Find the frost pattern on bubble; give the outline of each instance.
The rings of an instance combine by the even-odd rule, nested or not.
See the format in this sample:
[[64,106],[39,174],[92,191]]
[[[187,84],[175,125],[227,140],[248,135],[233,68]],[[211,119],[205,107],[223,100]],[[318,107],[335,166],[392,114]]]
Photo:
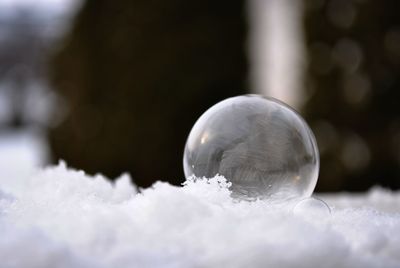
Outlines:
[[211,178],[218,174],[224,176],[231,184],[232,196],[246,199],[267,198],[288,199],[298,197],[307,197],[311,195],[316,185],[319,169],[319,154],[314,136],[304,120],[292,108],[277,100],[256,95],[245,95],[227,99],[218,103],[205,112],[194,125],[187,140],[184,152],[184,169],[186,177],[193,176]]

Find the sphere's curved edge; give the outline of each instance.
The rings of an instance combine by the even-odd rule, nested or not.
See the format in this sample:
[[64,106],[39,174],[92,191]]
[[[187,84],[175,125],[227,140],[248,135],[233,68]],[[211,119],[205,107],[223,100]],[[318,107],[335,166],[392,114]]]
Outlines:
[[[278,129],[272,132],[272,138],[283,137],[282,139],[278,139],[274,148],[270,145],[264,146],[270,154],[261,158],[267,159],[261,161],[270,161],[274,156],[270,152],[280,152],[289,156],[288,163],[305,166],[298,171],[301,176],[308,185],[303,185],[300,194],[304,197],[310,197],[316,187],[320,168],[320,163],[318,145],[315,136],[310,127],[302,116],[293,108],[287,104],[273,97],[256,94],[247,94],[228,98],[217,103],[212,106],[199,117],[196,121],[186,140],[184,151],[183,162],[184,173],[186,178],[193,175],[202,177],[205,174],[209,174],[205,177],[212,177],[212,172],[205,173],[198,170],[202,166],[208,169],[213,165],[223,165],[214,169],[221,173],[221,167],[226,170],[228,164],[230,172],[223,174],[229,179],[232,177],[226,175],[233,171],[236,182],[246,180],[249,175],[239,170],[243,167],[252,169],[251,173],[259,169],[260,163],[252,162],[256,155],[252,155],[255,145],[250,145],[260,132],[264,126],[273,127],[278,127],[283,126],[282,130]],[[249,123],[247,121],[262,120],[256,124],[252,123],[251,128],[246,133],[255,133],[250,131],[253,127],[257,127],[255,134],[250,136],[253,140],[249,140],[240,133]],[[301,152],[297,158],[290,157],[291,151],[289,143],[284,142],[285,137],[293,139],[293,151],[298,150],[299,143],[301,148],[306,151]],[[251,102],[240,100],[248,97],[265,100],[265,106],[268,107],[268,103],[271,103],[271,108],[262,108],[264,103],[257,101],[253,104]],[[203,142],[204,135],[210,133],[217,133],[218,140],[211,141],[214,145],[208,141]],[[258,109],[271,114],[266,117],[260,116],[261,112],[254,112]],[[211,146],[221,146],[221,140],[223,146],[230,145],[227,147],[218,147],[212,151],[207,152]],[[241,138],[238,139],[237,133],[231,135],[228,133],[235,133],[237,125],[241,126],[238,132]],[[201,165],[195,168],[194,161],[200,161]],[[272,160],[282,164],[282,156],[276,160]],[[291,134],[289,125],[292,125],[295,134]],[[240,105],[252,105],[242,110]],[[254,187],[249,184],[245,182],[244,187]],[[220,126],[224,126],[222,130],[222,134],[219,132]],[[255,142],[266,142],[262,138]],[[207,161],[224,161],[223,163],[217,162],[204,162]],[[234,118],[244,112],[245,116],[241,116]],[[214,124],[211,128],[211,132],[208,132],[210,125]],[[306,156],[310,156],[309,160],[304,160]],[[215,152],[221,155],[216,158]],[[256,183],[260,187],[265,184]],[[266,162],[267,166],[263,167],[268,169],[269,164]],[[276,121],[270,121],[278,119],[277,123],[271,123]],[[279,144],[284,144],[280,150]],[[191,155],[190,160],[188,156],[189,151]],[[295,167],[290,171],[292,175]],[[267,130],[266,137],[270,135]],[[238,120],[246,121],[244,125],[243,122]],[[279,135],[280,131],[284,135]],[[250,166],[246,167],[247,162]],[[234,100],[238,100],[237,104]],[[235,106],[231,105],[235,102]]]

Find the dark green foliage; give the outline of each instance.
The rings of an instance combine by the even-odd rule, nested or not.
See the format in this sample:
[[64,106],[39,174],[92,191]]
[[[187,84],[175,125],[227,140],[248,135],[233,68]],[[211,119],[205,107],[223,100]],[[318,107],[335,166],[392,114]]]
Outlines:
[[65,120],[50,132],[51,145],[55,159],[64,158],[70,165],[92,173],[100,172],[112,177],[126,171],[130,172],[138,185],[145,186],[158,179],[171,181],[175,183],[183,181],[182,160],[184,143],[189,132],[196,119],[211,105],[227,97],[244,93],[246,75],[244,1],[238,0],[227,2],[206,0],[200,1],[175,0],[171,1],[155,0],[150,1],[128,0],[115,1],[107,0],[88,0],[84,6],[62,48],[53,61],[53,81],[56,88],[66,99],[69,104],[69,112]]

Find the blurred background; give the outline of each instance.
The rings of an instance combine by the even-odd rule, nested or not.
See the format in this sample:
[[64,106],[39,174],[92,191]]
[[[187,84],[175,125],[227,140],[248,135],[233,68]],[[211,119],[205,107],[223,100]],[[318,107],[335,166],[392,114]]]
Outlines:
[[213,104],[228,97],[248,93],[259,93],[281,99],[297,109],[306,119],[315,133],[321,154],[321,170],[317,191],[363,191],[376,184],[395,189],[400,189],[400,15],[400,2],[396,0],[375,1],[369,0],[246,0],[219,1],[149,0],[0,0],[0,168],[3,172],[12,167],[20,169],[53,163],[62,158],[71,166],[93,174],[100,172],[112,178],[128,171],[138,185],[145,187],[158,179],[178,184],[183,181],[182,159],[185,140],[196,119]]

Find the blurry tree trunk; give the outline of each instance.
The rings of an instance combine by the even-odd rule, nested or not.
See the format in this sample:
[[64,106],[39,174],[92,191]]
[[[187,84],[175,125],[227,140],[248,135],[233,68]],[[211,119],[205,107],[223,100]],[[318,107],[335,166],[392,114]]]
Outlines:
[[310,57],[309,74],[310,99],[306,108],[307,115],[315,131],[321,152],[321,174],[318,186],[320,190],[364,190],[374,183],[396,188],[400,187],[400,48],[400,1],[396,0],[375,1],[361,0],[331,0],[313,1],[305,1],[307,6],[306,21],[307,42]]
[[114,1],[108,0],[88,0],[84,6],[62,48],[53,61],[53,84],[69,103],[69,112],[65,120],[50,132],[50,140],[55,160],[61,158],[66,160],[70,165],[92,173],[100,172],[112,177],[128,170],[139,185],[145,186],[158,179],[171,181],[175,183],[183,181],[182,159],[185,140],[194,122],[209,106],[227,97],[244,93],[246,74],[244,0],[237,0],[226,2],[206,0],[198,1],[174,0],[170,1],[158,0],[149,1],[129,0]]

